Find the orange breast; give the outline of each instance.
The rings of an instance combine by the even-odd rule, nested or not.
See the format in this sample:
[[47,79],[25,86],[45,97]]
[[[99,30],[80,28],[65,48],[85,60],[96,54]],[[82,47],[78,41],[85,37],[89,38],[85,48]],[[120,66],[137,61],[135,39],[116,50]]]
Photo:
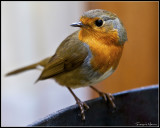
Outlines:
[[119,39],[118,34],[117,30],[106,33],[98,33],[93,31],[85,30],[82,29],[79,33],[79,39],[83,42],[88,44],[91,50],[93,57],[90,62],[94,70],[95,70],[101,73],[105,73],[106,71],[112,67],[113,67],[114,70],[117,66],[119,62],[120,58],[122,54],[123,48],[123,46],[118,44],[118,39]]

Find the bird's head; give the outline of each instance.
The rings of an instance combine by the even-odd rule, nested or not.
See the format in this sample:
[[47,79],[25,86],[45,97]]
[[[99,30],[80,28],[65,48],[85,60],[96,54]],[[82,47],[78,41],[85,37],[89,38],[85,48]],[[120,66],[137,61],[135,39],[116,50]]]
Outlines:
[[[99,40],[105,38],[107,41],[107,38],[110,42],[115,43],[119,45],[123,45],[126,40],[127,42],[127,34],[125,29],[122,23],[119,18],[115,14],[108,11],[99,9],[94,9],[96,10],[90,10],[84,13],[81,17],[79,22],[71,24],[71,26],[76,27],[80,27],[81,29],[79,35],[79,39],[83,41],[87,42],[87,39],[95,38]],[[109,39],[110,38],[112,39]]]

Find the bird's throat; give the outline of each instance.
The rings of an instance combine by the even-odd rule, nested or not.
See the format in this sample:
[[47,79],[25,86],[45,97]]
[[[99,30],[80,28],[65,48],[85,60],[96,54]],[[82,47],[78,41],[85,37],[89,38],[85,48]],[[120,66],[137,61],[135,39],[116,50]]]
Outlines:
[[79,38],[82,42],[87,43],[92,53],[92,57],[93,56],[90,61],[90,63],[94,70],[95,70],[101,73],[104,73],[112,67],[114,70],[117,67],[122,54],[123,49],[123,45],[117,45],[118,39],[118,33],[116,31],[113,33],[109,33],[105,35],[104,33],[100,34],[100,33],[95,34],[91,33],[88,33],[88,31],[83,31],[83,28],[79,33]]

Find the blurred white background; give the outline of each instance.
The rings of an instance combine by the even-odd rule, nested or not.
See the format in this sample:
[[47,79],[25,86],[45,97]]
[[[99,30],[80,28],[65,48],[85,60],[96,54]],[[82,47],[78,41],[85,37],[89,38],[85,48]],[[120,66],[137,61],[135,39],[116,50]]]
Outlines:
[[[2,20],[1,24],[2,28],[2,54],[1,81],[2,79],[1,94],[2,98],[1,99],[2,106],[1,107],[1,126],[25,126],[30,124],[52,113],[76,103],[74,99],[68,90],[64,87],[60,86],[53,80],[49,80],[41,81],[35,84],[34,85],[35,80],[39,77],[41,71],[35,70],[29,71],[21,74],[9,77],[4,77],[5,73],[15,69],[21,67],[34,63],[54,54],[56,49],[59,45],[66,37],[77,29],[77,28],[70,27],[70,24],[79,20],[80,17],[85,10],[84,2],[2,2]],[[82,101],[90,99],[89,95],[88,88],[82,88],[73,90],[76,94]]]

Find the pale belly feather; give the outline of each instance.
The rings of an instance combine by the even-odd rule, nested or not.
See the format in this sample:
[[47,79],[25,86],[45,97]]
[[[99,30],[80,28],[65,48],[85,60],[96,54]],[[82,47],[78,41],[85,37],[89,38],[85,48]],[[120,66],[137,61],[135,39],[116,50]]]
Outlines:
[[93,79],[92,83],[93,82],[95,84],[101,81],[102,81],[111,75],[114,71],[112,67],[102,75],[97,79]]

